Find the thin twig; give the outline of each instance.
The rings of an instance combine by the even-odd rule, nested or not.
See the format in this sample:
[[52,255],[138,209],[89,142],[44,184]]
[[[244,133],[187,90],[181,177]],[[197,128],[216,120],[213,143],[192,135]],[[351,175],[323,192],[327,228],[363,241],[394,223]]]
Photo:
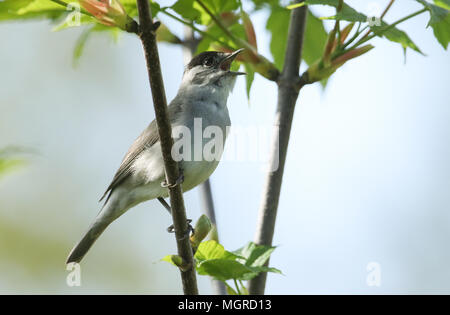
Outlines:
[[235,49],[236,48],[230,46],[230,45],[223,41],[210,34],[207,32],[203,31],[195,26],[193,23],[186,21],[169,12],[166,10],[161,10],[162,13],[185,25],[189,27],[193,30],[200,34],[204,37],[208,37],[222,45],[223,47],[231,49]]
[[[380,20],[382,20],[391,7],[395,0],[390,0],[389,4],[387,6],[383,12],[382,13],[380,17]],[[369,28],[369,29],[364,35],[361,39],[366,38],[372,31],[373,30]]]
[[[171,127],[168,117],[167,110],[167,105],[160,64],[155,32],[159,24],[153,22],[148,0],[137,0],[137,4],[139,15],[139,36],[143,44],[152,94],[154,107],[164,164],[167,184],[172,184],[176,183],[180,176],[177,162],[173,160],[171,153],[173,143]],[[182,257],[183,263],[187,268],[180,269],[183,287],[184,294],[194,295],[198,294],[197,282],[194,267],[193,255],[191,246],[188,235],[188,227],[181,185],[175,184],[168,187],[173,220],[178,251],[178,255]]]
[[383,12],[380,17],[380,19],[384,18],[384,17],[389,10],[392,5],[393,4],[395,0],[391,0],[388,5]]
[[427,11],[427,10],[428,9],[424,8],[400,19],[395,22],[384,27],[380,29],[375,33],[365,38],[361,38],[357,43],[352,46],[352,47],[348,49],[351,50],[370,40],[375,37],[403,22],[418,15]]
[[[336,34],[338,34],[338,44],[340,41],[340,22],[337,18],[333,29],[329,34],[323,57],[324,62],[329,63],[331,56],[331,54],[335,48],[336,38]],[[343,0],[339,0],[338,7],[337,5],[336,12],[338,13],[342,10],[343,6]]]
[[225,35],[233,41],[237,46],[245,48],[251,51],[256,54],[255,48],[251,45],[245,41],[239,38],[238,38],[232,34],[224,24],[217,18],[201,0],[195,0],[211,18],[219,28],[223,31]]
[[356,31],[354,35],[349,39],[345,42],[341,48],[344,49],[354,41],[368,26],[367,25],[365,26],[360,30],[361,26],[361,22],[358,22],[358,26]]
[[[338,37],[337,45],[340,45],[341,39],[341,33],[339,20],[335,21],[337,22],[336,25]],[[339,3],[337,8],[337,12],[340,12],[342,10],[344,3],[344,1],[343,0],[339,0]]]
[[[60,5],[66,7],[66,9],[67,9],[70,3],[67,3],[63,1],[59,0],[50,0],[50,1]],[[81,8],[80,11],[80,13],[84,14],[91,17],[95,17],[90,13]]]

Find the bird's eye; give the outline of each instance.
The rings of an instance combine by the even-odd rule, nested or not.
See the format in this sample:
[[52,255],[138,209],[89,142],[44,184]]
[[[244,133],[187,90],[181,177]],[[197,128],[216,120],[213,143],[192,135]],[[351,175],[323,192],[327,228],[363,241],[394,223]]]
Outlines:
[[213,65],[213,60],[212,58],[208,58],[204,60],[203,65],[209,67]]

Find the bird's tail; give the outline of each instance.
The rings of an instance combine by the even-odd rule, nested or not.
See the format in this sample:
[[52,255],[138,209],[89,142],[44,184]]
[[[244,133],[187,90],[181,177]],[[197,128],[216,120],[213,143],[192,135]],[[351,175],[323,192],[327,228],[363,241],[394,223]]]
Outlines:
[[74,262],[79,263],[97,239],[106,228],[111,222],[101,222],[95,221],[90,227],[86,234],[84,236],[74,247],[70,253],[67,259],[66,264]]
[[67,259],[66,264],[74,262],[79,263],[95,242],[103,232],[119,215],[114,215],[115,211],[111,211],[111,204],[106,204],[102,211],[98,215],[94,222],[89,228],[87,232],[83,237],[74,247],[70,253]]

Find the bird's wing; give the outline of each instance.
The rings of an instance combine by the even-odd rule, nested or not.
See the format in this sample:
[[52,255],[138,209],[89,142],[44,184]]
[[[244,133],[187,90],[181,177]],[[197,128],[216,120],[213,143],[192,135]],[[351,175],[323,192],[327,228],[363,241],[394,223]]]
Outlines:
[[103,195],[99,201],[102,201],[106,196],[105,205],[111,195],[111,192],[126,179],[130,175],[132,171],[131,167],[133,163],[145,149],[150,147],[154,144],[159,140],[159,136],[157,130],[156,122],[154,119],[149,125],[134,142],[131,146],[123,159],[121,164],[114,177],[112,181]]
[[[134,162],[140,155],[143,151],[149,148],[159,141],[159,136],[157,128],[156,120],[153,120],[149,125],[134,142],[131,146],[123,159],[121,164],[111,183],[99,201],[102,201],[106,196],[105,204],[106,204],[111,195],[112,191],[131,175],[132,171],[132,166]],[[181,102],[176,101],[176,98],[168,107],[168,111],[169,119],[172,124],[181,108]]]

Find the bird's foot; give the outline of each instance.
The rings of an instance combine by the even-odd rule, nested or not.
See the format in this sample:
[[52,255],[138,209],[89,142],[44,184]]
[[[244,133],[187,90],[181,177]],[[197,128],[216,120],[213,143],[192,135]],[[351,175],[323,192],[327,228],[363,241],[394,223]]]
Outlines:
[[[195,232],[195,230],[190,223],[193,221],[191,219],[187,219],[187,230],[185,234],[185,235],[181,238],[184,239],[189,236],[192,231],[193,235]],[[174,225],[170,225],[167,229],[168,232],[171,233],[175,233],[175,229]]]
[[161,187],[166,188],[173,188],[177,186],[178,185],[182,184],[184,181],[184,173],[182,169],[180,168],[179,172],[179,176],[175,183],[171,184],[167,183],[167,182],[165,179],[162,183],[161,181]]

